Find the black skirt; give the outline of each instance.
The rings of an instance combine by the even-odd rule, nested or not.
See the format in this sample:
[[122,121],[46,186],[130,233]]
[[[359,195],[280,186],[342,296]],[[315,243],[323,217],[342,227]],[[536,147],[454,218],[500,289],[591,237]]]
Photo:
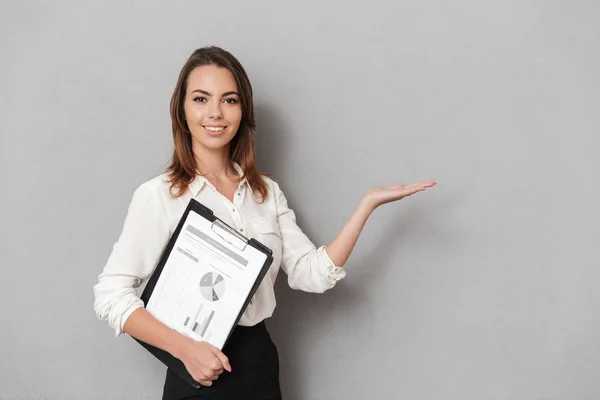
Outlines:
[[229,340],[223,349],[223,353],[228,357],[232,368],[232,372],[224,371],[212,386],[195,389],[184,381],[172,370],[168,369],[164,386],[163,400],[187,399],[234,400],[282,400],[279,384],[279,363],[277,349],[271,339],[264,322],[251,327],[236,326]]

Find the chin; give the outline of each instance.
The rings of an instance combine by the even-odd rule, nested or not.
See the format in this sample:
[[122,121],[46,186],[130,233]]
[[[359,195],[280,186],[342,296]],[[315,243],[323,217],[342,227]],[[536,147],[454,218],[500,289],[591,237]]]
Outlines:
[[208,140],[204,140],[200,141],[196,140],[196,143],[202,147],[209,150],[219,150],[228,146],[231,141],[232,138],[208,138]]

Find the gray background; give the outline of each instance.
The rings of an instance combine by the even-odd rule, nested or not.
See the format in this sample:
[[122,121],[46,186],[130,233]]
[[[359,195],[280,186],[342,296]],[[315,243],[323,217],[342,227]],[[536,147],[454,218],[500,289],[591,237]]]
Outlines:
[[349,277],[323,296],[291,291],[283,278],[276,282],[279,306],[269,325],[280,352],[283,391],[286,399],[584,400],[600,398],[600,326],[597,247],[600,238],[598,196],[600,105],[600,4],[595,1],[534,1],[530,0],[385,2],[289,2],[218,2],[3,2],[0,14],[1,154],[1,276],[0,399],[159,399],[165,368],[126,335],[116,340],[108,326],[94,318],[92,288],[121,229],[134,187],[163,171],[172,150],[168,104],[180,68],[194,48],[215,43],[233,52],[246,67],[255,89],[259,166],[279,181],[307,234],[319,245],[333,239],[369,187],[436,179],[438,187],[375,210],[346,266]]

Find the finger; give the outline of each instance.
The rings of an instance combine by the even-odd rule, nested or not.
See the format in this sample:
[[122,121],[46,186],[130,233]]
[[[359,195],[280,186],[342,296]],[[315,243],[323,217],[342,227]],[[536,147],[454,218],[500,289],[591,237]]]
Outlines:
[[425,188],[434,186],[438,183],[432,180],[427,180],[429,181],[422,181],[412,184],[405,186],[406,189],[410,189],[418,187],[421,188]]
[[428,181],[423,181],[416,183],[422,187],[431,187],[436,185],[437,183],[436,181],[430,180],[426,180]]
[[419,189],[413,186],[408,187],[408,185],[402,192],[402,193],[407,195],[412,194],[415,190]]
[[204,379],[211,380],[214,376],[218,376],[220,374],[219,369],[213,369],[210,367],[204,367],[202,371],[202,372],[204,375]]
[[224,368],[229,372],[231,372],[231,365],[230,365],[228,357],[224,354],[218,349],[214,348],[213,352],[218,359],[219,359],[221,363],[223,368]]
[[408,192],[407,196],[409,196],[416,193],[421,191],[425,191],[427,189],[423,188],[418,188],[420,189],[414,189]]
[[223,365],[221,361],[216,355],[217,354],[213,354],[213,357],[208,364],[209,368],[213,371],[222,371],[223,369]]
[[210,380],[208,375],[201,372],[197,374],[192,374],[192,378],[199,383],[204,385],[203,381],[204,382],[209,382]]
[[203,386],[212,386],[212,381],[208,380],[200,380],[202,381],[197,381]]
[[395,184],[397,185],[390,186],[389,189],[396,190],[401,190],[406,188],[407,186],[403,184]]
[[206,380],[213,381],[217,380],[219,376],[219,374],[212,374],[207,376]]
[[412,193],[415,189],[421,189],[422,187],[418,184],[413,184],[409,185],[405,185],[402,187],[398,187],[403,185],[396,185],[400,192],[404,194],[408,193]]

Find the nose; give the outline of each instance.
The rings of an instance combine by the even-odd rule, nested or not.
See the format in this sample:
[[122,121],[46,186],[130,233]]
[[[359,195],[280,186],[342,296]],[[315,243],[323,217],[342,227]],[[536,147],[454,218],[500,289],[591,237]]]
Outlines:
[[221,106],[220,102],[210,102],[209,111],[209,117],[213,119],[221,119],[222,117]]

